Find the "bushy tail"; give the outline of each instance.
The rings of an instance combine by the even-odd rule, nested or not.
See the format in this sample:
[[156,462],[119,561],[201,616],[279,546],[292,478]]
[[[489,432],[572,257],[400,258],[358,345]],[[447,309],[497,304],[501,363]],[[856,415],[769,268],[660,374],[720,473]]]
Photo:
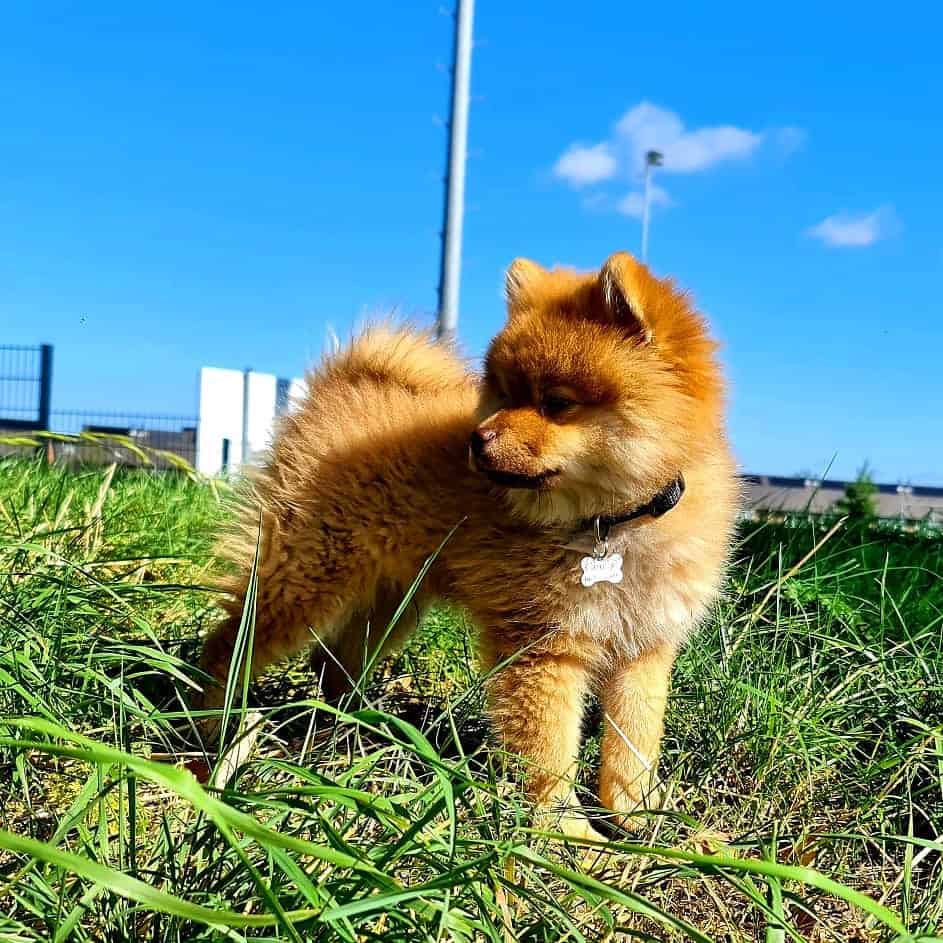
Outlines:
[[430,333],[388,325],[376,325],[367,329],[348,346],[329,358],[308,376],[309,396],[316,399],[319,386],[345,380],[356,385],[362,381],[393,385],[416,394],[433,393],[462,386],[470,382],[467,366],[450,345],[436,341]]
[[231,596],[225,606],[234,614],[245,592],[245,581],[258,545],[260,582],[285,564],[285,536],[316,513],[320,467],[326,456],[342,452],[351,439],[376,434],[390,419],[386,411],[391,399],[416,397],[415,411],[422,412],[442,393],[473,389],[475,382],[466,365],[450,346],[436,341],[430,333],[399,326],[375,325],[364,331],[349,344],[323,361],[307,374],[305,398],[278,421],[269,455],[260,466],[245,469],[228,508],[228,524],[220,533],[216,551],[226,571],[217,585]]

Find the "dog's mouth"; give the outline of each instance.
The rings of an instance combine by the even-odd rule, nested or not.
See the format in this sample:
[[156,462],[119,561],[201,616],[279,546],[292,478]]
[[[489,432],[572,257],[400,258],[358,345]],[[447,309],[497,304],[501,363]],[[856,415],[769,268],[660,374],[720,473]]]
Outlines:
[[548,486],[553,480],[559,477],[562,472],[558,469],[553,469],[542,472],[536,475],[528,475],[483,468],[479,470],[493,482],[506,488],[537,489]]

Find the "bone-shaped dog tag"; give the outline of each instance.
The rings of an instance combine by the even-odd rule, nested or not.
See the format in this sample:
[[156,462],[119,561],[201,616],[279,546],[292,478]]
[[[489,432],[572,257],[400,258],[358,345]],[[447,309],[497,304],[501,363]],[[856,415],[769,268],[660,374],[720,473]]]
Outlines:
[[582,557],[581,562],[582,573],[581,584],[585,587],[590,587],[599,582],[608,582],[616,584],[620,583],[623,578],[622,564],[624,559],[620,553],[610,553],[600,559],[592,556]]

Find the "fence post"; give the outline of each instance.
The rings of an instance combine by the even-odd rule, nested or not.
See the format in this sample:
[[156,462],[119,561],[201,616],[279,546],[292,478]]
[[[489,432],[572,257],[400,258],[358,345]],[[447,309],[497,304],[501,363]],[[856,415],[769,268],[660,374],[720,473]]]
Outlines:
[[49,431],[51,398],[53,355],[53,346],[49,344],[41,344],[40,385],[38,411],[38,422],[39,428],[45,431]]

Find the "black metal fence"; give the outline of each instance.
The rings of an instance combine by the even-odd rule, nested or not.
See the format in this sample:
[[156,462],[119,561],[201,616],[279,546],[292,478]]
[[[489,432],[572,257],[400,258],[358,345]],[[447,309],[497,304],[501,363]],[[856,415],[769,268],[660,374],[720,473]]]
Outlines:
[[[192,466],[196,464],[197,417],[115,412],[64,410],[50,410],[51,396],[53,349],[51,345],[26,346],[0,345],[0,435],[28,441],[31,433],[39,431],[81,436],[79,442],[44,438],[43,443],[48,459],[77,463],[118,463],[124,465],[155,465],[159,467],[175,467],[175,456]],[[12,454],[27,446],[0,443],[0,455]]]
[[53,349],[51,345],[26,346],[14,345],[0,345],[0,430],[22,430],[45,429],[49,428],[51,393]]
[[196,417],[108,412],[56,411],[50,413],[50,427],[52,431],[72,435],[85,434],[80,441],[52,441],[51,446],[55,459],[79,463],[104,463],[117,462],[124,465],[142,465],[153,464],[159,467],[168,467],[174,464],[171,455],[181,458],[191,465],[196,464],[197,421]]

